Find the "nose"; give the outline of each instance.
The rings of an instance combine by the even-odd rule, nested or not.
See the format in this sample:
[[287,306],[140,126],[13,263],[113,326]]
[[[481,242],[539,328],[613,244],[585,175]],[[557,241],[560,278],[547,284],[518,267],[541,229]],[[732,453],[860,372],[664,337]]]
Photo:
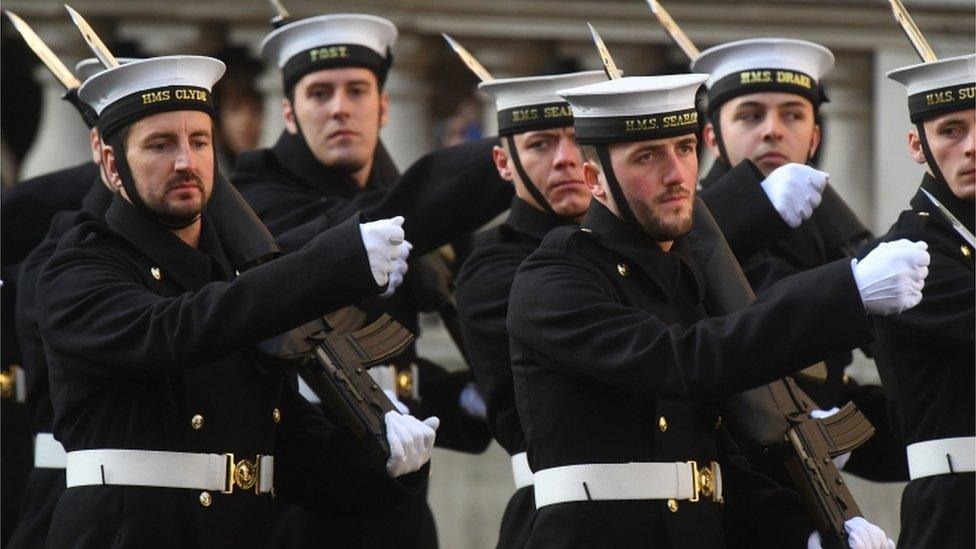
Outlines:
[[350,104],[350,100],[345,89],[339,88],[334,94],[332,98],[331,111],[331,117],[334,118],[341,119],[348,118],[350,114],[349,110]]
[[191,172],[195,171],[197,161],[193,153],[189,140],[183,140],[180,145],[175,161],[174,169],[178,172]]
[[680,160],[676,153],[673,150],[669,152],[667,166],[664,175],[663,183],[667,187],[682,186],[685,182],[685,174]]
[[976,125],[971,125],[968,132],[967,138],[967,147],[965,151],[965,157],[972,159],[976,156]]
[[763,135],[762,136],[764,141],[777,141],[783,138],[783,126],[778,116],[772,113],[771,113],[766,116],[762,126]]
[[564,134],[559,139],[553,160],[553,165],[555,169],[564,169],[579,166],[581,162],[581,154],[575,140],[571,137]]

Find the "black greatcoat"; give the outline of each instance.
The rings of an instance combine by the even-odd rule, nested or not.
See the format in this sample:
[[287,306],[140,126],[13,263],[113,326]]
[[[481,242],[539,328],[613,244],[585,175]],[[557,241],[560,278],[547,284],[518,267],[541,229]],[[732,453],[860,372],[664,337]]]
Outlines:
[[[795,229],[790,229],[772,206],[761,187],[764,176],[749,160],[744,161],[731,170],[722,160],[716,160],[709,172],[701,181],[702,189],[701,195],[726,237],[754,291],[758,294],[783,278],[847,257],[847,251],[838,244],[829,242],[829,227],[839,224],[824,207],[815,209],[811,217]],[[827,378],[822,380],[798,374],[795,379],[824,410],[853,401],[876,428],[875,435],[853,453],[844,470],[873,481],[895,481],[907,479],[907,465],[899,442],[888,427],[889,421],[885,407],[885,394],[881,387],[874,385],[860,385],[846,376],[843,371],[852,361],[851,349],[845,349],[836,355],[826,358]],[[741,215],[745,211],[751,212],[748,216]]]
[[[330,169],[318,161],[301,138],[284,132],[274,147],[242,154],[231,179],[285,250],[294,249],[352,212],[362,210],[370,220],[403,215],[406,237],[413,245],[409,273],[393,298],[366,300],[358,304],[371,318],[387,312],[415,334],[419,334],[419,310],[429,311],[430,296],[421,282],[429,272],[417,258],[472,232],[505,210],[512,196],[512,185],[500,179],[491,160],[491,148],[498,140],[485,139],[430,153],[413,164],[401,177],[380,143],[366,184],[362,189],[347,172]],[[339,545],[353,547],[386,547],[393,543],[402,548],[437,547],[436,528],[424,494],[419,494],[387,516],[377,520],[329,522],[298,510],[283,508],[276,529],[276,544],[281,547],[302,547],[328,539]],[[472,378],[470,372],[449,372],[434,363],[417,356],[413,346],[396,360],[400,369],[418,365],[420,402],[403,398],[413,414],[422,417],[437,415],[441,420],[436,446],[468,452],[482,452],[491,441],[485,422],[465,414],[457,401],[461,390]]]
[[[906,446],[913,443],[948,437],[971,437],[976,435],[976,345],[974,341],[975,300],[973,251],[929,199],[920,190],[910,201],[911,209],[903,212],[883,240],[909,239],[927,241],[931,261],[920,304],[902,314],[872,318],[877,339],[876,360],[883,384],[887,391],[892,428]],[[976,512],[976,479],[972,472],[924,477],[909,482],[902,496],[900,548],[976,547],[972,519]],[[974,229],[974,204],[957,199],[945,186],[926,174],[921,187],[932,194],[973,233]]]
[[[347,430],[330,425],[319,409],[306,403],[286,381],[284,371],[252,349],[253,344],[380,290],[373,280],[355,216],[301,250],[236,277],[206,216],[198,249],[190,247],[118,196],[106,212],[106,224],[86,223],[67,232],[37,280],[38,316],[48,362],[54,418],[54,435],[69,450],[118,448],[274,456],[276,497],[333,515],[372,512],[396,503],[425,482],[427,467],[396,481],[371,463]],[[272,497],[239,490],[229,495],[214,492],[211,506],[203,506],[197,491],[123,486],[89,486],[66,489],[59,499],[48,538],[52,547],[269,547],[272,527]],[[190,426],[195,414],[203,416],[203,425]]]
[[533,471],[570,464],[670,461],[720,461],[723,473],[725,507],[710,502],[680,502],[677,512],[669,511],[664,500],[575,502],[546,506],[536,512],[528,547],[685,547],[689,548],[754,547],[803,547],[812,530],[795,495],[750,470],[717,415],[711,400],[777,379],[826,354],[862,343],[869,337],[867,321],[848,261],[839,261],[772,286],[748,308],[726,317],[707,318],[701,304],[701,278],[682,239],[667,253],[594,200],[582,228],[563,227],[552,231],[519,269],[512,289],[508,318],[517,408],[527,438],[529,463]]
[[[549,231],[559,226],[576,222],[539,210],[515,196],[508,216],[504,223],[478,235],[474,250],[464,264],[458,277],[456,295],[466,353],[480,391],[486,401],[488,422],[494,438],[511,455],[526,451],[525,439],[516,409],[506,324],[510,291],[518,267],[538,246]],[[531,485],[517,490],[509,500],[502,520],[497,547],[501,549],[514,549],[524,547],[528,537],[535,508],[533,491]]]
[[[83,200],[81,210],[60,212],[52,219],[50,229],[42,242],[23,261],[18,283],[16,324],[27,382],[27,404],[34,433],[51,433],[54,413],[51,404],[47,365],[39,328],[36,309],[36,282],[42,266],[53,254],[61,237],[71,228],[89,221],[101,221],[114,196],[102,182],[100,177],[96,176]],[[44,547],[51,518],[59,497],[65,488],[65,473],[63,468],[34,468],[29,473],[18,525],[8,545],[9,549]]]

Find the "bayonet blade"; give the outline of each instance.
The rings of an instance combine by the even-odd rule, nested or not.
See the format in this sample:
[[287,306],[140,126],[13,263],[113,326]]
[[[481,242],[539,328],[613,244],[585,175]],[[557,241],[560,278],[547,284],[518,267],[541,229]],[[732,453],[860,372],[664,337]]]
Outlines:
[[912,45],[923,62],[932,62],[938,59],[931,47],[900,0],[890,0],[892,11],[896,20],[903,30]]
[[290,13],[286,10],[279,0],[269,0],[273,9],[275,10],[276,14],[271,20],[272,25],[277,28],[285,24],[290,17]]
[[115,57],[106,46],[83,17],[66,3],[65,7],[74,23],[81,33],[89,47],[102,64],[108,69],[116,68],[120,65]]
[[62,84],[66,89],[70,90],[80,86],[80,81],[49,48],[25,21],[9,10],[5,10],[6,14],[29,47],[41,61]]
[[960,236],[969,243],[970,247],[976,247],[976,238],[954,214],[950,211],[939,201],[925,189],[920,189],[937,208],[943,216],[953,227]]
[[472,54],[456,41],[447,34],[442,33],[442,35],[452,49],[461,59],[471,72],[475,74],[481,81],[486,82],[494,79],[490,73],[485,68]]
[[655,0],[646,0],[651,10],[655,15],[664,29],[679,48],[683,51],[690,61],[696,60],[700,55],[700,51],[677,24],[660,3]]
[[604,69],[609,79],[614,80],[622,77],[622,73],[617,67],[606,47],[604,42],[594,27],[588,22],[587,23],[593,38],[594,43],[599,53],[604,66]]

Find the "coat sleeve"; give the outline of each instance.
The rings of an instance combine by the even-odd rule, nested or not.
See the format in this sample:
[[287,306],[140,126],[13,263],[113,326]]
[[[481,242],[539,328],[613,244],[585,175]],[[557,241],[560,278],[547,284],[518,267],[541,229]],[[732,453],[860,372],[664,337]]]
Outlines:
[[98,243],[104,237],[90,232],[83,243],[61,247],[44,267],[38,281],[39,319],[45,343],[66,354],[93,358],[99,368],[98,375],[123,377],[191,368],[242,349],[380,291],[373,278],[359,233],[358,218],[352,218],[317,238],[302,250],[245,272],[231,282],[214,282],[176,297],[162,297],[149,289],[120,257],[119,246]]
[[586,261],[555,247],[539,248],[519,269],[512,291],[507,325],[512,342],[513,362],[523,361],[516,351],[535,363],[557,364],[577,374],[608,384],[645,401],[660,398],[687,400],[708,399],[745,390],[778,379],[823,358],[866,342],[870,338],[866,316],[854,282],[849,263],[842,260],[791,278],[762,293],[749,307],[730,315],[706,318],[688,327],[670,324],[642,309],[622,304],[604,275]]
[[276,438],[275,455],[275,477],[276,495],[283,501],[296,504],[318,513],[333,516],[380,516],[423,488],[429,475],[429,463],[417,471],[394,479],[373,459],[369,458],[362,445],[347,428],[330,424],[319,408],[302,398],[291,384],[285,382],[279,406],[283,418]]
[[420,256],[479,228],[509,207],[513,193],[512,185],[499,177],[492,160],[491,150],[497,141],[493,139],[484,139],[428,153],[412,165],[392,187],[366,190],[351,198],[315,196],[312,192],[273,182],[253,182],[241,186],[241,191],[287,252],[302,245],[319,232],[358,211],[362,211],[368,219],[375,220],[401,215],[405,217],[404,229],[408,240],[414,245],[413,254]]
[[776,211],[761,187],[763,176],[751,161],[745,160],[701,191],[701,197],[705,202],[722,231],[732,250],[740,262],[772,244],[789,232],[790,228]]

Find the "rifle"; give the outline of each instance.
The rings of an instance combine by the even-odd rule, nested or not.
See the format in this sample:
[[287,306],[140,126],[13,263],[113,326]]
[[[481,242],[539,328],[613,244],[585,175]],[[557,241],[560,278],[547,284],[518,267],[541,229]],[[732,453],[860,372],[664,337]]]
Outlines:
[[[809,412],[818,407],[796,384],[791,378],[787,378],[722,399],[719,405],[736,440],[748,442],[754,447],[772,451],[782,459],[787,471],[822,537],[823,546],[827,549],[847,547],[847,536],[844,526],[846,520],[862,514],[854,498],[831,458],[856,449],[874,434],[874,427],[853,404],[847,403],[837,414],[820,420],[810,417]],[[694,212],[694,228],[691,234],[692,252],[702,272],[707,290],[704,308],[712,314],[727,314],[745,307],[756,298],[714,219],[701,199],[697,197]]]
[[370,458],[384,465],[390,454],[385,427],[385,414],[397,409],[367,371],[371,366],[388,361],[403,351],[414,339],[413,334],[386,314],[365,326],[366,313],[355,307],[347,307],[315,320],[270,340],[260,345],[266,352],[287,360],[296,360],[298,374],[319,398],[325,410],[352,431],[353,435],[362,442]]

